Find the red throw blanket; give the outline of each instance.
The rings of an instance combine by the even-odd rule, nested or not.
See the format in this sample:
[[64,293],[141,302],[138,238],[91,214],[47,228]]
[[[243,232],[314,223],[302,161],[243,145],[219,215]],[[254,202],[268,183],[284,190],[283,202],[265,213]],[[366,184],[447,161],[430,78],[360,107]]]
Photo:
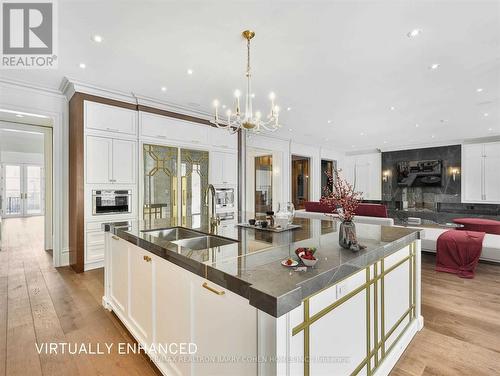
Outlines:
[[484,232],[468,231],[450,230],[443,233],[437,238],[437,244],[436,271],[452,273],[456,274],[462,278],[474,278],[475,271],[482,249],[482,244],[485,234]]

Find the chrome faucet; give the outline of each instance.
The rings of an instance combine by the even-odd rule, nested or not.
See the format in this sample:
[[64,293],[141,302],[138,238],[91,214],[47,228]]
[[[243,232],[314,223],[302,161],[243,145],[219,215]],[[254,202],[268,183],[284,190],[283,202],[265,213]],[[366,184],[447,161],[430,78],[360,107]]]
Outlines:
[[217,229],[217,228],[220,224],[220,217],[216,215],[215,211],[216,207],[215,198],[216,194],[214,186],[210,184],[206,187],[205,192],[205,206],[209,207],[209,195],[211,194],[212,198],[211,199],[211,205],[209,221],[210,229],[210,233],[215,233]]

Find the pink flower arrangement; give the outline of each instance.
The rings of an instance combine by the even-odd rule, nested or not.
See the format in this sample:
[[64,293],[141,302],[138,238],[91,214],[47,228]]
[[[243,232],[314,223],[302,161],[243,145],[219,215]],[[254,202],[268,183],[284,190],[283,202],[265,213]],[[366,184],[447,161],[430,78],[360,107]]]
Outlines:
[[[349,222],[354,218],[356,210],[362,197],[362,192],[356,192],[353,186],[345,179],[341,177],[339,173],[341,170],[335,169],[333,174],[327,172],[328,182],[327,186],[323,188],[324,193],[320,201],[324,205],[328,206],[333,213],[337,214],[337,207],[341,207],[343,211],[338,213],[339,217],[342,221]],[[330,190],[329,186],[334,188]]]

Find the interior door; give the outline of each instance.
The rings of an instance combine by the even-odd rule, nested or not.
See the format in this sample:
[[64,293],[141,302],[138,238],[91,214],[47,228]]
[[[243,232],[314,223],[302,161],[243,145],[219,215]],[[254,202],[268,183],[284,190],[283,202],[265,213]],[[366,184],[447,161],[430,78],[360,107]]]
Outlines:
[[500,202],[500,169],[498,168],[500,164],[500,143],[493,143],[489,144],[485,144],[484,155],[484,199],[489,202]]

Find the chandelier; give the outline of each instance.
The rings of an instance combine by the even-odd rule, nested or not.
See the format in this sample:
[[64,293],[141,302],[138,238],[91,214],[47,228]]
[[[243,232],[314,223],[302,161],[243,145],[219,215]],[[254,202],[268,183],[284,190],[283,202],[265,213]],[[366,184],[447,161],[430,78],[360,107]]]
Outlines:
[[272,91],[269,95],[270,103],[270,110],[268,115],[263,119],[260,111],[253,112],[252,100],[254,96],[251,92],[251,79],[250,56],[250,42],[256,33],[250,30],[244,30],[241,35],[247,40],[247,61],[246,74],[247,82],[245,102],[245,108],[244,112],[241,111],[240,102],[241,93],[238,89],[234,92],[235,100],[235,107],[234,112],[229,109],[226,112],[225,124],[221,124],[219,114],[219,110],[220,102],[216,99],[213,103],[215,110],[215,117],[212,123],[219,128],[223,128],[228,129],[231,133],[235,133],[241,129],[258,133],[263,129],[272,132],[281,127],[279,123],[279,114],[280,108],[275,103],[275,95]]

